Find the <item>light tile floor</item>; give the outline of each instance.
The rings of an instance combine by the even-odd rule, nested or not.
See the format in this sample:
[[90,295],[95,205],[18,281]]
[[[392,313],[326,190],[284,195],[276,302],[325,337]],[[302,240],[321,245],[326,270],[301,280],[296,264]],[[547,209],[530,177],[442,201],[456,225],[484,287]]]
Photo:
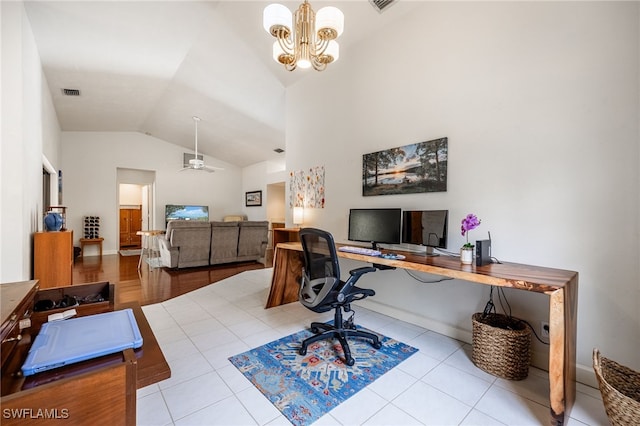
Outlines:
[[[306,328],[311,321],[332,319],[332,313],[316,314],[296,303],[265,310],[263,306],[267,298],[272,270],[265,269],[246,272],[162,303],[142,307],[172,370],[171,378],[139,390],[137,396],[137,425],[291,425],[288,421],[226,358]],[[317,421],[316,425],[544,425],[549,424],[548,374],[544,371],[531,367],[528,379],[517,382],[499,379],[480,370],[472,364],[469,345],[431,331],[360,307],[356,307],[356,323],[419,348],[417,353]],[[598,390],[578,383],[576,402],[567,425],[604,425],[608,422]]]

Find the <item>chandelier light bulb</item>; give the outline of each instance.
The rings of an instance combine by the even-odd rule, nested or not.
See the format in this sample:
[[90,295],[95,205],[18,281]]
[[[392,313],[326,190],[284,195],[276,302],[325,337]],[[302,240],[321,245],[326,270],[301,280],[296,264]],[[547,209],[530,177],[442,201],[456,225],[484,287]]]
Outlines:
[[307,59],[299,59],[297,62],[297,66],[303,69],[306,69],[311,67],[311,62]]
[[290,32],[292,25],[292,13],[286,6],[279,4],[271,4],[264,9],[263,14],[263,27],[268,33],[275,36],[274,31],[280,28],[286,28]]
[[334,38],[340,37],[344,29],[344,15],[339,9],[329,6],[330,7],[325,7],[319,10],[316,15],[316,31],[321,34],[323,30],[333,30],[335,34]]

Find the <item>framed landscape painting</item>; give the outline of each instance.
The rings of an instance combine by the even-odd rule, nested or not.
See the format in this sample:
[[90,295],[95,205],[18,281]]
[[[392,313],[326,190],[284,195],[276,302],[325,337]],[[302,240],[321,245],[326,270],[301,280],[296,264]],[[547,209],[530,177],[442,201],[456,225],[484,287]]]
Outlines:
[[256,191],[246,192],[245,195],[245,205],[248,206],[261,206],[262,204],[262,191],[260,190],[261,191]]
[[446,192],[447,185],[448,137],[412,144],[363,155],[363,177],[362,184],[363,196],[418,193],[427,192]]

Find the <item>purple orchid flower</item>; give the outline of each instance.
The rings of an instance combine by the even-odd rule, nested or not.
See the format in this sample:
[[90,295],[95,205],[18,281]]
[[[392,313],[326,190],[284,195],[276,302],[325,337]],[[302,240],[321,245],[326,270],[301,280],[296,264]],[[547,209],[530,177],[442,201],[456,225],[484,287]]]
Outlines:
[[468,231],[477,228],[481,224],[481,220],[475,215],[470,213],[462,220],[461,225],[461,232],[462,236],[466,236],[466,244],[462,247],[473,247],[469,242]]

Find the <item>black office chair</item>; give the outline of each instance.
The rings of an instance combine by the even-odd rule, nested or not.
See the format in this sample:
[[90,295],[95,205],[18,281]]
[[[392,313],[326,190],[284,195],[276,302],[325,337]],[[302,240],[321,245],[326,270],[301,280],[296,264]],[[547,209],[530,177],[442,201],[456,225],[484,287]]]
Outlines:
[[306,354],[308,345],[316,341],[334,337],[338,339],[342,347],[347,365],[352,366],[355,361],[352,356],[347,340],[348,336],[372,340],[373,347],[377,349],[381,348],[381,343],[377,335],[363,330],[357,330],[353,320],[353,315],[347,320],[343,320],[342,309],[346,312],[352,311],[350,307],[351,302],[375,295],[374,290],[358,288],[354,284],[363,274],[376,271],[376,267],[361,267],[350,271],[350,277],[345,281],[340,281],[340,270],[334,240],[331,234],[323,230],[312,228],[300,229],[299,234],[303,249],[305,264],[299,292],[299,300],[306,307],[315,312],[324,312],[334,309],[335,313],[333,325],[314,321],[311,325],[311,330],[315,335],[304,340],[299,351],[300,356]]

